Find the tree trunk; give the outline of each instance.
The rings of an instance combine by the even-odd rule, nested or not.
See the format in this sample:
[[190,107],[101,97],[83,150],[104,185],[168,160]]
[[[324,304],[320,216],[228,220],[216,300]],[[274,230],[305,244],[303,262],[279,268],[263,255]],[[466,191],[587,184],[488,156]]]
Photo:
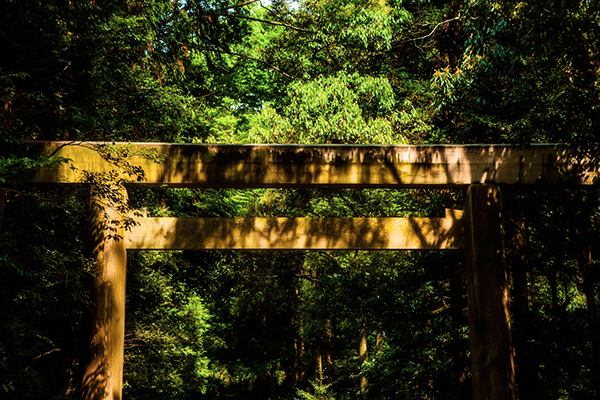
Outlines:
[[468,345],[462,340],[461,329],[466,324],[466,319],[464,313],[465,300],[464,295],[464,274],[459,263],[455,262],[449,277],[450,297],[450,314],[452,334],[452,353],[454,382],[453,387],[456,387],[454,398],[461,399],[465,399],[467,396],[466,392],[468,389],[466,384],[468,375]]
[[327,317],[326,326],[324,342],[325,366],[325,383],[331,383],[333,378],[332,362],[331,351],[332,327],[331,317]]
[[382,327],[379,325],[376,332],[376,336],[375,351],[377,353],[381,353],[383,347],[384,341]]
[[367,379],[364,375],[364,371],[362,371],[363,367],[367,360],[367,331],[364,324],[360,332],[359,351],[359,358],[360,366],[361,370],[359,374],[359,384],[361,393],[366,393]]
[[316,352],[316,378],[319,382],[320,385],[324,384],[323,383],[323,373],[322,356],[320,352]]
[[590,329],[590,333],[592,348],[591,368],[592,376],[596,378],[592,380],[593,389],[596,395],[600,395],[600,380],[597,378],[600,377],[600,322],[598,318],[596,304],[596,296],[593,278],[593,271],[591,246],[589,244],[589,240],[585,237],[586,244],[583,249],[581,266],[583,278],[583,288],[585,293]]
[[[92,297],[93,303],[90,339],[80,392],[81,400],[120,400],[122,395],[125,319],[125,306],[126,254],[125,242],[123,238],[124,230],[117,200],[105,199],[93,189],[90,204],[90,240],[92,256],[95,260],[95,271]],[[118,196],[111,196],[125,201],[126,197],[125,189],[119,188]]]
[[4,219],[5,210],[7,202],[7,198],[6,191],[1,189],[0,190],[0,227]]
[[277,384],[276,380],[271,371],[268,371],[267,376],[270,394],[270,400],[278,400]]
[[304,355],[304,341],[303,330],[300,326],[300,335],[294,342],[294,357],[295,375],[295,379],[296,383],[302,382],[304,380],[305,374],[303,359]]
[[508,287],[501,212],[501,197],[499,187],[492,185],[477,184],[468,187],[465,198],[465,210],[467,214],[467,224],[468,240],[467,247],[468,255],[467,278],[473,388],[473,400],[515,400],[515,378],[513,353],[508,306]]
[[[292,309],[290,323],[291,327],[298,323],[298,336],[293,339],[293,365],[294,377],[296,385],[299,385],[303,377],[303,370],[304,370],[302,361],[304,346],[302,319],[297,320],[298,314],[299,292],[299,288],[296,281],[292,279],[292,284],[290,292],[290,302]],[[303,274],[302,267],[298,268],[298,274]]]
[[533,400],[538,398],[538,385],[539,379],[538,372],[539,366],[537,361],[536,350],[529,340],[532,334],[530,327],[531,314],[529,308],[529,300],[527,284],[529,270],[526,257],[528,244],[527,227],[524,220],[515,222],[513,238],[513,248],[515,253],[512,259],[513,297],[512,309],[514,317],[514,341],[517,377],[517,390],[519,398]]

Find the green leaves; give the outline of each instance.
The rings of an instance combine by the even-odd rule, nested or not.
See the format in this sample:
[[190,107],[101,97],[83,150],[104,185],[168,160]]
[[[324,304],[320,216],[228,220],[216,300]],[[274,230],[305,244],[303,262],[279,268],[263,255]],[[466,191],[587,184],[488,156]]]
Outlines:
[[394,22],[392,15],[392,9],[387,5],[385,1],[373,1],[366,4],[362,3],[353,4],[347,2],[337,10],[331,10],[329,15],[327,29],[329,34],[338,42],[346,45],[348,48],[361,46],[366,49],[371,48],[376,51],[386,50],[390,50],[391,46],[393,33],[392,26]]
[[52,168],[64,163],[67,163],[72,160],[61,157],[56,157],[52,156],[48,157],[42,156],[34,159],[27,157],[19,157],[13,154],[7,157],[0,157],[0,184],[4,184],[11,180],[18,180],[18,176],[28,171],[40,168]]
[[310,382],[312,387],[312,391],[307,391],[298,389],[298,400],[335,400],[335,395],[331,388],[332,384],[324,384],[314,380]]
[[159,254],[151,252],[136,255],[129,287],[127,330],[125,345],[126,364],[130,366],[125,374],[125,393],[136,398],[168,398],[190,396],[206,392],[209,381],[213,374],[207,354],[207,349],[211,346],[208,332],[210,328],[210,314],[204,302],[186,282],[185,278],[178,281],[177,276],[185,272],[185,266],[181,265],[180,254],[174,253]]
[[395,102],[393,91],[387,79],[383,78],[364,77],[357,74],[348,74],[340,72],[334,76],[324,76],[308,82],[297,81],[290,86],[288,93],[290,102],[281,115],[268,106],[258,116],[249,133],[249,141],[270,141],[281,143],[394,143],[391,124],[385,115],[391,112]]
[[[58,393],[66,387],[70,387],[69,372],[76,373],[77,366],[74,360],[79,358],[80,332],[83,314],[89,305],[88,294],[84,287],[85,278],[91,269],[91,263],[85,257],[80,239],[85,227],[85,203],[72,192],[67,196],[54,192],[32,190],[31,197],[20,193],[8,192],[5,212],[0,223],[0,300],[5,306],[0,312],[0,391],[8,390],[3,396],[8,399],[37,398]],[[54,201],[41,201],[40,198],[52,196]]]
[[[597,146],[598,138],[594,132],[600,98],[596,83],[599,64],[597,59],[589,56],[598,45],[597,21],[600,10],[597,2],[552,2],[542,5],[511,1],[501,3],[484,1],[469,5],[464,11],[469,17],[465,26],[467,36],[461,62],[458,67],[446,71],[448,79],[438,80],[438,87],[443,92],[444,112],[453,112],[451,128],[459,141],[530,143],[543,142],[579,143],[584,136],[587,144]],[[448,91],[450,82],[454,88]]]

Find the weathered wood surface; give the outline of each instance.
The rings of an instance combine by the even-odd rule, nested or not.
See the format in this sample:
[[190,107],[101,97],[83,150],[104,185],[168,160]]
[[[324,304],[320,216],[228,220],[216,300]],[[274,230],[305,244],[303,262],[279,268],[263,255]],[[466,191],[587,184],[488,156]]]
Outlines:
[[121,223],[122,217],[119,211],[119,203],[126,201],[126,190],[116,189],[119,195],[111,195],[112,199],[106,199],[96,192],[92,193],[90,219],[90,249],[95,262],[95,270],[92,293],[93,305],[91,313],[89,346],[83,368],[83,375],[79,398],[87,400],[122,400],[124,353],[125,315],[125,296],[127,253],[124,241],[116,239],[115,235],[123,237],[125,231]]
[[[90,177],[85,172],[102,173],[114,172],[114,177],[127,178],[140,185],[166,185],[176,187],[369,187],[460,187],[475,183],[514,184],[556,183],[591,184],[597,176],[597,168],[590,163],[575,163],[566,150],[555,145],[535,145],[525,149],[510,146],[492,145],[449,146],[443,145],[421,146],[317,145],[205,145],[187,144],[123,143],[111,144],[92,142],[28,142],[33,153],[51,154],[71,159],[72,162],[61,167],[40,169],[24,177],[25,181],[41,183],[82,183]],[[113,150],[109,158],[114,159],[112,163],[101,156],[98,149],[105,154],[107,149]],[[131,176],[127,172],[144,171],[143,177]]]
[[449,210],[445,218],[206,218],[202,219],[188,218],[134,218],[138,224],[125,234],[125,244],[128,249],[147,250],[204,250],[208,249],[231,250],[341,250],[345,249],[366,250],[435,249],[464,249],[462,214],[460,210]]
[[508,303],[508,282],[501,211],[501,193],[496,185],[472,185],[466,190],[465,204],[467,239],[467,280],[473,391],[473,400],[515,400],[515,375],[514,354],[511,336],[511,327]]

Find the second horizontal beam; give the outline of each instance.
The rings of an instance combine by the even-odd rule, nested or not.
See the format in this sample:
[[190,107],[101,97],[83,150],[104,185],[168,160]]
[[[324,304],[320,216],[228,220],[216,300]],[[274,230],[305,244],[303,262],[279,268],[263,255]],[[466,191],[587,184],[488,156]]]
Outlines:
[[464,249],[462,211],[449,211],[445,218],[135,218],[136,225],[125,235],[126,248],[134,250],[345,250],[396,250],[419,249]]

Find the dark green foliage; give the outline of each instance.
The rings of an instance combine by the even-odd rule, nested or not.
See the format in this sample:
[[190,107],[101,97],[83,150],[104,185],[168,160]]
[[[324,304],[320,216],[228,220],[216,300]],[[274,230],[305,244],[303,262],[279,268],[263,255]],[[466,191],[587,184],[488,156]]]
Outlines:
[[453,138],[464,142],[515,143],[553,142],[568,143],[587,148],[598,146],[597,131],[599,92],[597,82],[598,58],[594,55],[598,45],[598,21],[600,10],[598,2],[573,2],[555,1],[539,4],[510,1],[499,3],[483,1],[466,8],[465,30],[468,35],[460,64],[438,71],[435,82],[444,94],[440,99],[440,106],[445,110],[444,121],[453,132]]
[[83,325],[83,315],[90,305],[85,283],[92,265],[85,255],[85,246],[81,241],[86,228],[86,211],[82,206],[82,198],[70,192],[50,191],[11,196],[5,210],[5,218],[1,221],[0,260],[0,301],[3,306],[0,311],[0,383],[3,396],[8,399],[39,398],[61,398],[71,393],[79,376],[80,339],[85,332]]
[[[598,193],[594,191],[565,191],[558,193],[535,191],[507,193],[507,236],[513,238],[508,254],[513,278],[513,288],[514,338],[517,349],[521,347],[521,357],[517,352],[518,382],[523,394],[532,398],[542,398],[566,396],[585,399],[594,397],[594,379],[595,363],[594,342],[598,339],[593,320],[589,318],[589,307],[586,303],[586,283],[597,286],[597,275],[584,276],[584,252],[588,244],[597,249],[595,235],[587,236],[593,231],[598,211]],[[596,294],[595,307],[599,303]]]
[[125,396],[138,399],[175,398],[181,399],[190,398],[206,393],[212,373],[206,353],[206,347],[211,341],[207,333],[210,327],[210,316],[202,300],[195,293],[195,280],[188,278],[196,271],[189,271],[192,267],[181,260],[178,253],[140,253],[135,255],[130,262],[127,311],[129,316],[127,322],[127,334],[125,346],[127,368],[124,376]]
[[230,18],[214,20],[212,7],[227,7],[225,2],[204,4],[155,1],[143,2],[29,1],[3,1],[0,37],[7,45],[0,69],[0,75],[3,85],[3,132],[11,138],[114,140],[181,141],[186,137],[205,137],[209,132],[202,132],[202,95],[213,91],[232,74],[217,73],[222,58],[219,52],[234,44],[244,31],[244,22]]
[[[0,39],[4,45],[0,65],[0,255],[0,397],[10,399],[75,399],[78,385],[91,271],[86,249],[87,192],[19,186],[20,177],[30,170],[67,161],[47,156],[32,158],[21,139],[209,142],[342,143],[505,143],[564,142],[580,153],[594,154],[598,147],[600,2],[386,1],[311,0],[292,2],[174,1],[0,0]],[[471,397],[463,253],[459,252],[129,252],[124,397],[134,399],[423,399],[465,399]],[[600,368],[600,340],[597,251],[599,197],[596,190],[503,189],[519,398],[524,399],[597,399]],[[153,216],[222,217],[316,217],[443,216],[445,208],[462,208],[462,192],[425,190],[305,190],[175,189],[129,190],[130,207]],[[368,352],[360,358],[359,345],[365,338]],[[95,176],[104,185],[107,176]]]

